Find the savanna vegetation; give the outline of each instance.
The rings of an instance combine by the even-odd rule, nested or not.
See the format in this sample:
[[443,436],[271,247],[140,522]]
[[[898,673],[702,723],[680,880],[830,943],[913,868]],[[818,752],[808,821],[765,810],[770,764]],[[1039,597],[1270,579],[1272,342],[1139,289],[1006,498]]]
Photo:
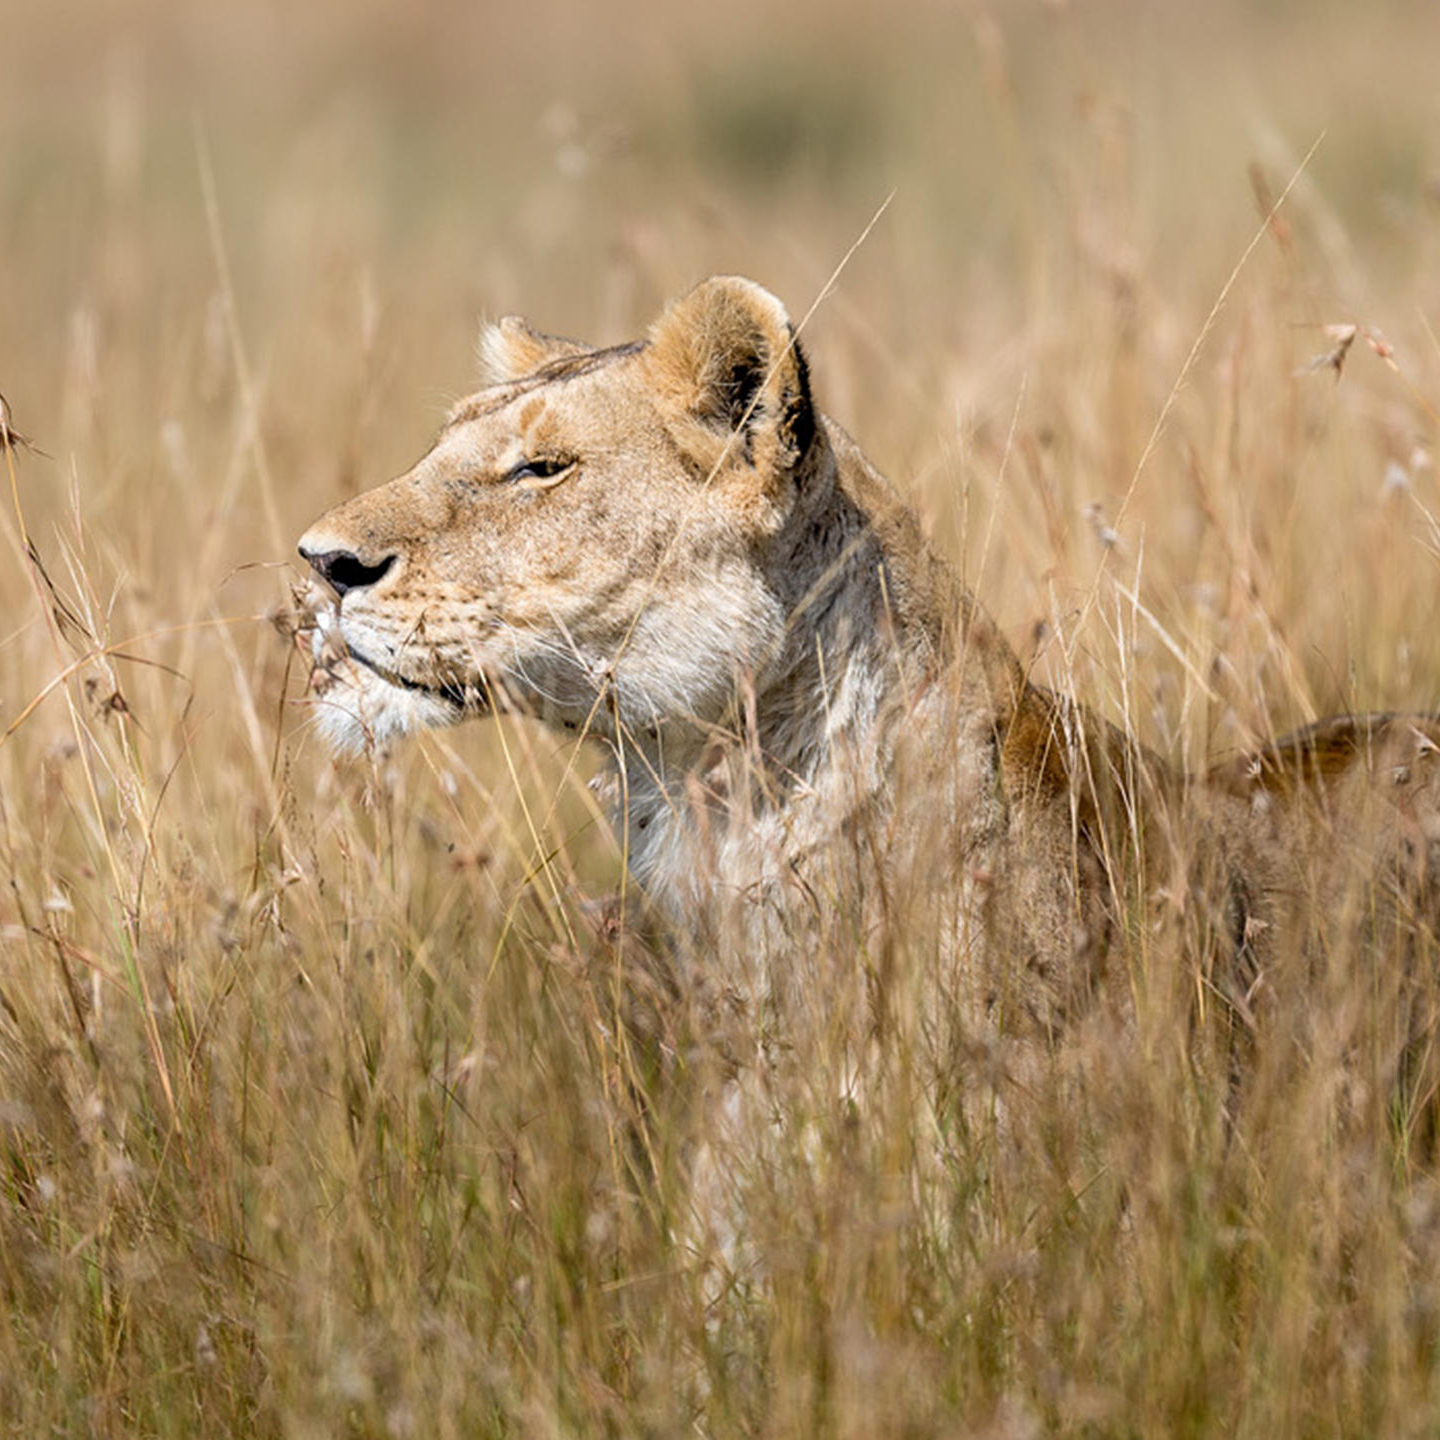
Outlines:
[[[1124,1046],[1070,1034],[1021,1079],[984,1050],[938,1055],[924,1024],[932,978],[922,924],[877,955],[839,929],[802,961],[819,1004],[779,1025],[758,1136],[715,1125],[716,1103],[760,1019],[725,1001],[727,955],[673,973],[684,937],[618,933],[596,901],[620,885],[620,852],[586,786],[594,761],[514,717],[426,737],[392,754],[336,761],[317,742],[288,625],[295,536],[328,505],[409,465],[472,377],[478,319],[510,311],[600,344],[635,337],[665,299],[712,271],[752,274],[801,314],[836,279],[804,329],[818,397],[894,479],[1040,679],[1079,698],[1191,771],[1328,712],[1440,708],[1440,483],[1434,460],[1440,388],[1440,12],[1422,0],[797,2],[724,6],[188,3],[0,2],[0,387],[8,403],[0,535],[0,1423],[14,1436],[648,1436],[1429,1435],[1440,1429],[1440,1178],[1423,1095],[1396,1083],[1393,958],[1336,916],[1366,895],[1315,894],[1319,960],[1277,994],[1235,1077],[1208,1054],[1191,987],[1145,983],[1164,968],[1165,936],[1130,936],[1137,1018]],[[1417,916],[1404,945],[1430,1018],[1440,1003],[1440,947]]]

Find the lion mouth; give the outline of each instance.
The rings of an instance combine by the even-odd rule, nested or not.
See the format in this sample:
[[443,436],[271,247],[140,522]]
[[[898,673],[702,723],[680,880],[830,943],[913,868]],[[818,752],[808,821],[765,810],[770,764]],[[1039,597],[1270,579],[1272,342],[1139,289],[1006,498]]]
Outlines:
[[369,670],[386,683],[403,690],[437,699],[468,715],[482,713],[490,708],[484,690],[478,686],[464,686],[451,682],[433,684],[412,679],[376,662],[347,641],[343,641],[346,659]]
[[292,588],[296,608],[281,625],[310,663],[311,671],[307,688],[316,697],[341,692],[347,683],[354,684],[360,672],[366,672],[393,689],[433,700],[453,711],[456,719],[488,713],[492,709],[487,681],[418,680],[378,661],[351,642],[343,632],[340,609],[332,592],[312,581]]

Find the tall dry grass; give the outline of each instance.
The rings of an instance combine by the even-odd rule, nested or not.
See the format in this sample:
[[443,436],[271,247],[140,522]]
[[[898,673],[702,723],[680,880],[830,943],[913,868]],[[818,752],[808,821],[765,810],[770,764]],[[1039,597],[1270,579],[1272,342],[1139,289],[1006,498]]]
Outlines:
[[[0,1416],[14,1435],[936,1434],[1431,1434],[1436,1429],[1440,1185],[1393,1110],[1384,976],[1344,947],[1290,992],[1238,1100],[1170,991],[1143,997],[1130,1045],[1073,1043],[1017,1090],[981,1054],[939,1057],[923,1032],[930,964],[923,923],[879,962],[837,932],[810,957],[818,980],[903,1018],[873,1042],[842,1003],[783,1032],[753,1134],[715,1123],[728,1064],[755,1036],[607,932],[583,900],[617,883],[618,851],[560,742],[514,721],[440,735],[373,762],[335,765],[313,741],[290,652],[267,618],[284,599],[292,538],[326,505],[405,466],[469,378],[476,315],[513,309],[598,342],[634,336],[665,297],[711,270],[751,272],[802,311],[886,193],[897,198],[806,335],[821,400],[896,478],[1035,670],[1190,768],[1322,712],[1435,705],[1437,302],[1433,13],[1422,5],[833,7],[507,12],[362,4],[216,9],[145,1],[106,12],[72,1],[0,12],[0,381],[15,424],[54,458],[6,450],[0,618]],[[729,1237],[706,1236],[694,1216],[697,1155],[718,1174]],[[1309,363],[1340,343],[1328,325],[1361,325],[1341,367]],[[1324,132],[1278,216],[1260,220]]]

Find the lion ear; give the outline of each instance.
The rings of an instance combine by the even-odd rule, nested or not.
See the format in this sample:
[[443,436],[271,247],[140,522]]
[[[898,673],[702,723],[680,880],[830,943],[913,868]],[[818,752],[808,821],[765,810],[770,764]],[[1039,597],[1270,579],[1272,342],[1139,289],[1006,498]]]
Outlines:
[[672,304],[652,327],[645,359],[658,394],[667,398],[682,419],[681,440],[689,427],[692,452],[703,457],[713,455],[708,464],[744,460],[762,472],[793,469],[807,452],[816,430],[806,364],[783,304],[759,285],[738,277],[712,277]]
[[587,347],[573,341],[545,334],[532,328],[521,316],[509,315],[483,327],[477,344],[482,386],[508,383],[529,375],[553,360],[586,353]]

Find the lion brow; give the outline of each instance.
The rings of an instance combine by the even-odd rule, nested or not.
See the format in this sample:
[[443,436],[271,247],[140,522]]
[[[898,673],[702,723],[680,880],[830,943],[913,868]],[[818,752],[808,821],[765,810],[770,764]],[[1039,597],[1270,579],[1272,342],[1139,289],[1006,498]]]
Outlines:
[[564,355],[547,362],[529,374],[479,392],[459,403],[446,420],[445,429],[494,413],[523,395],[554,383],[562,383],[591,373],[621,359],[637,354],[646,347],[647,341],[638,340],[580,353]]

